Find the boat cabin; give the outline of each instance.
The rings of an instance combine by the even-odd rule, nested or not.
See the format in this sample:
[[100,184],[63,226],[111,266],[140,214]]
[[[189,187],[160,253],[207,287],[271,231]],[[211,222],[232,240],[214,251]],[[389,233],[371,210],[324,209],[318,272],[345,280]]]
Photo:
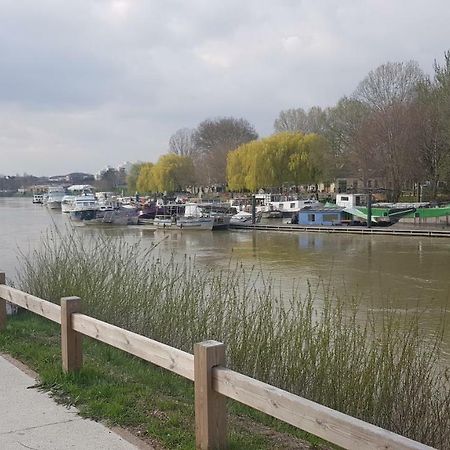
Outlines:
[[340,193],[336,195],[336,205],[345,208],[352,208],[360,206],[363,206],[367,204],[367,194],[354,194]]
[[351,220],[351,216],[345,212],[343,208],[304,208],[299,211],[298,216],[298,224],[310,226],[311,225],[318,225],[327,226],[342,225],[343,223],[347,223]]

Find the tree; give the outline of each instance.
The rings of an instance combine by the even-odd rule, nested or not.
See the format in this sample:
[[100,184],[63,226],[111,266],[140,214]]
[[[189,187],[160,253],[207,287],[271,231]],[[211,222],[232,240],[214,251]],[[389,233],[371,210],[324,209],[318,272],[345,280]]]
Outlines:
[[305,111],[301,107],[296,109],[291,109],[285,110],[280,112],[278,117],[274,123],[274,129],[276,133],[287,132],[300,132],[305,133],[309,126],[308,123],[308,117]]
[[123,182],[121,173],[117,169],[109,167],[101,173],[99,182],[97,183],[99,188],[106,191],[114,191],[121,184],[122,180]]
[[384,176],[388,181],[390,190],[389,195],[391,201],[398,201],[404,184],[416,176],[414,172],[414,165],[416,160],[418,144],[414,120],[413,103],[417,96],[417,85],[425,77],[415,61],[406,63],[387,63],[370,72],[360,84],[355,92],[354,97],[370,108],[370,139],[372,151],[380,154],[384,164]]
[[157,163],[153,167],[151,171],[151,176],[154,190],[160,192],[171,192],[180,191],[194,182],[194,166],[191,158],[170,153],[160,157]]
[[140,171],[144,163],[137,163],[132,165],[130,169],[126,179],[127,183],[128,191],[131,194],[135,193],[138,189],[137,188],[137,183]]
[[386,63],[371,71],[359,85],[354,94],[355,98],[365,103],[375,110],[384,111],[397,104],[402,103],[408,104],[415,98],[417,85],[424,79],[424,75],[417,62],[413,61],[402,63]]
[[450,52],[445,52],[445,62],[442,67],[435,62],[435,73],[434,80],[427,79],[420,83],[418,91],[418,108],[420,116],[420,155],[421,165],[424,169],[424,176],[425,180],[431,182],[431,197],[436,199],[438,186],[438,182],[449,178],[450,172]]
[[173,153],[180,156],[185,156],[189,157],[194,158],[197,152],[194,143],[194,135],[195,131],[188,128],[183,128],[178,130],[170,137],[169,144],[169,152]]
[[228,157],[227,176],[229,188],[233,190],[239,190],[246,189],[254,191],[260,188],[280,187],[285,183],[298,185],[316,183],[326,177],[329,158],[329,145],[325,139],[315,134],[289,133],[280,133],[264,139],[250,142],[229,153]]
[[251,141],[257,139],[258,136],[253,126],[247,120],[240,118],[226,117],[228,118],[207,119],[199,124],[194,135],[194,141],[195,147],[199,153],[198,170],[202,176],[202,182],[209,185],[216,183],[224,184],[226,180],[226,171],[227,157],[228,153],[243,144]]
[[153,175],[153,170],[154,164],[150,162],[140,164],[139,174],[137,179],[136,186],[138,191],[148,193],[157,191],[155,181]]
[[274,123],[274,128],[276,133],[285,132],[294,132],[322,134],[326,123],[326,112],[317,106],[313,106],[307,113],[301,108],[284,110],[280,112],[278,117]]

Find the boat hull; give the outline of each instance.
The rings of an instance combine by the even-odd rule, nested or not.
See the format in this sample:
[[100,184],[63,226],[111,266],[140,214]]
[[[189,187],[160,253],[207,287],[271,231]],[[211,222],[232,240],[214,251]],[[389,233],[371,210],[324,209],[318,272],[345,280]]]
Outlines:
[[191,230],[202,230],[209,231],[213,229],[214,221],[213,217],[207,217],[203,218],[182,218],[178,219],[176,224],[178,228],[182,229]]

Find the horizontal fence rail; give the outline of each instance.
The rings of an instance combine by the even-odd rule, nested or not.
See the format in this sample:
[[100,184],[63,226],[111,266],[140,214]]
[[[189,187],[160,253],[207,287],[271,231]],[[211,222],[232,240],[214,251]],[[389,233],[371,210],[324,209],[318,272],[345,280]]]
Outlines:
[[61,299],[61,306],[55,304],[5,285],[4,274],[0,272],[0,331],[6,327],[6,301],[10,302],[60,324],[61,328],[63,367],[65,371],[78,370],[82,365],[81,344],[81,336],[86,336],[110,345],[191,380],[195,383],[196,440],[198,450],[226,449],[226,411],[224,399],[229,398],[235,400],[342,447],[349,449],[398,449],[403,450],[410,449],[423,450],[433,448],[425,445],[280,389],[224,367],[225,355],[225,345],[214,341],[207,341],[195,345],[195,356],[167,345],[80,313],[80,300],[76,297],[68,297]]

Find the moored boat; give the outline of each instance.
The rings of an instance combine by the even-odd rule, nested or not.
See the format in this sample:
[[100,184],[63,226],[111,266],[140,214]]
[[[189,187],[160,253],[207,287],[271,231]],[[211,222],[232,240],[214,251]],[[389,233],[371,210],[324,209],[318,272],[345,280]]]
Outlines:
[[50,187],[47,196],[45,205],[50,209],[61,209],[62,200],[65,195],[65,191],[63,187]]
[[33,197],[32,203],[35,204],[41,204],[43,203],[44,195],[42,194],[34,194]]

